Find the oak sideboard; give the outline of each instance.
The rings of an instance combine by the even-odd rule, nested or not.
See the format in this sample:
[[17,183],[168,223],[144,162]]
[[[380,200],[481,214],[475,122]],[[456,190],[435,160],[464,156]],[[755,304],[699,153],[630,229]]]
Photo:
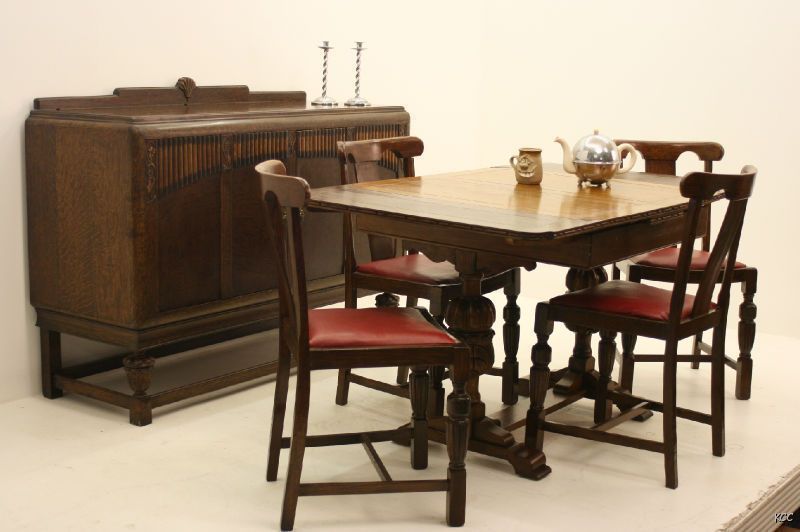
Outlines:
[[[275,327],[278,316],[277,282],[268,251],[267,235],[254,165],[269,158],[284,161],[290,174],[306,177],[313,188],[339,183],[336,141],[389,137],[409,134],[409,115],[402,107],[308,108],[304,92],[254,92],[243,86],[203,87],[184,77],[172,88],[121,88],[106,96],[35,99],[25,130],[30,300],[36,311],[41,337],[43,395],[54,399],[65,392],[82,394],[128,409],[132,425],[149,425],[155,407],[268,374],[275,369],[275,361],[265,348],[265,360],[254,366],[166,390],[148,392],[156,358]],[[343,299],[342,215],[309,211],[304,218],[310,305],[323,305]],[[61,333],[120,346],[121,354],[67,367],[61,357]],[[132,391],[125,393],[90,382],[85,377],[124,367]],[[399,162],[389,159],[382,163],[391,168]]]

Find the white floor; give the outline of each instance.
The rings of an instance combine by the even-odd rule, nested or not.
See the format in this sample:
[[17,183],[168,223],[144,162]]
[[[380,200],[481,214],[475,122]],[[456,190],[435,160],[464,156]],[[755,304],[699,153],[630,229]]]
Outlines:
[[[0,405],[0,530],[114,531],[119,530],[218,531],[277,530],[287,452],[283,453],[278,483],[264,482],[268,424],[271,413],[273,384],[263,382],[156,410],[153,425],[141,429],[129,425],[124,411],[73,395],[52,401],[37,396]],[[544,445],[553,473],[539,483],[516,477],[506,463],[474,454],[468,456],[467,530],[552,530],[568,528],[615,530],[716,530],[800,462],[797,445],[797,355],[800,341],[759,333],[752,400],[738,402],[732,394],[733,372],[727,376],[727,456],[712,457],[709,427],[679,420],[679,489],[664,488],[662,455],[548,434]],[[444,530],[444,494],[386,495],[300,498],[296,530]],[[320,372],[313,377],[311,433],[395,427],[410,415],[405,401],[353,385],[348,407],[337,407],[333,401],[336,379],[334,372]],[[307,450],[303,480],[374,480],[376,476],[360,446]],[[395,479],[443,476],[447,457],[443,447],[433,444],[429,470],[417,473],[408,467],[406,448],[387,443],[376,445]],[[679,369],[679,402],[685,406],[708,409],[709,367],[694,371],[685,365]],[[275,339],[268,333],[191,355],[201,359],[219,361],[221,352],[233,357],[253,356]],[[660,395],[660,373],[658,364],[637,365],[636,392],[654,398]],[[532,300],[520,299],[524,314],[520,359],[525,373],[529,363]],[[553,337],[554,368],[563,366],[570,351],[570,334],[558,327]],[[659,415],[644,423],[628,422],[617,431],[661,437]],[[498,378],[483,378],[482,391],[490,413],[501,409]],[[185,377],[187,364],[159,361],[161,379]],[[561,415],[589,420],[591,404],[581,402]],[[639,352],[657,350],[660,344],[641,342]],[[498,361],[502,358],[501,335],[495,337]],[[372,373],[391,379],[393,370],[379,370]],[[524,400],[517,408],[521,418],[527,405]],[[735,351],[735,325],[729,347]],[[118,376],[108,377],[121,386]]]

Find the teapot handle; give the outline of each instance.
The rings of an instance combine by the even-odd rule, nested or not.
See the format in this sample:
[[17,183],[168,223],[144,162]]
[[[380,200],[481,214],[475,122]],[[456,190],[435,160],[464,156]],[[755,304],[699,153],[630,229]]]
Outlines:
[[516,170],[517,166],[515,162],[513,161],[518,160],[518,156],[515,155],[510,157],[509,162],[512,168]]
[[627,143],[622,144],[618,145],[618,149],[621,157],[622,157],[623,152],[628,152],[628,157],[625,162],[623,166],[616,174],[619,175],[626,173],[632,169],[636,163],[638,159],[638,155],[636,150],[631,144]]

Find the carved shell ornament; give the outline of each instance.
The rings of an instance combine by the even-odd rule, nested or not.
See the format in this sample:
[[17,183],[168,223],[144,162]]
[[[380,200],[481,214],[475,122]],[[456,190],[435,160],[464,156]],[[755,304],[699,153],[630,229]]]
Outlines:
[[192,78],[186,77],[181,77],[176,83],[175,87],[182,92],[187,103],[196,87],[196,83]]

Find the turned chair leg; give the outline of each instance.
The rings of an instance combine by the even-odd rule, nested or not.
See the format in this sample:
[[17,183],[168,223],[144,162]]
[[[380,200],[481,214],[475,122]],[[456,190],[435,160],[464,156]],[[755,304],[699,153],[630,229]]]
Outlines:
[[[341,406],[345,406],[348,401],[350,381],[351,370],[343,368],[338,370],[338,377],[335,403]],[[346,286],[345,295],[345,308],[358,308],[357,301],[357,290],[351,286]]]
[[427,367],[423,366],[413,366],[409,382],[409,393],[412,409],[412,417],[411,421],[412,433],[410,449],[411,455],[411,465],[413,469],[426,469],[428,465],[428,423],[427,418],[429,383]]
[[712,451],[714,456],[725,456],[725,430],[724,426],[725,408],[724,394],[725,384],[725,320],[714,329],[713,334],[711,372],[711,385]]
[[757,308],[753,300],[755,292],[756,282],[754,274],[752,281],[746,281],[742,283],[743,301],[739,309],[739,321],[738,332],[739,354],[736,367],[736,399],[745,400],[750,399],[751,391],[752,371],[753,365],[751,354],[755,338],[756,327],[754,321],[756,317]]
[[528,449],[542,451],[544,432],[543,427],[544,419],[542,415],[544,402],[549,385],[550,375],[549,366],[552,356],[552,348],[548,345],[548,340],[553,331],[554,325],[548,318],[549,309],[546,303],[539,303],[536,308],[534,331],[538,339],[531,352],[532,365],[530,371],[530,403],[526,418],[525,445]]
[[678,484],[677,457],[676,408],[677,352],[677,340],[669,339],[666,344],[665,353],[665,360],[663,370],[663,416],[664,458],[666,486],[673,489],[677,488]]
[[[445,366],[436,366],[429,368],[430,380],[430,384],[428,414],[428,419],[444,416],[446,395],[443,385],[445,370]],[[435,298],[430,301],[430,312],[432,316],[441,327],[446,329],[444,321],[444,310],[448,301],[439,298]]]
[[451,379],[453,383],[453,390],[447,399],[447,409],[446,438],[449,461],[447,478],[449,483],[446,499],[446,521],[449,526],[462,526],[465,521],[466,495],[466,473],[465,462],[469,437],[469,418],[471,403],[470,398],[466,391],[466,384],[469,374],[469,352],[465,351],[457,359],[451,369]]
[[[399,385],[407,385],[409,382],[409,366],[400,366],[397,368],[396,383]],[[410,308],[417,306],[418,302],[418,298],[414,296],[407,296],[406,301],[406,307]],[[399,306],[397,305],[387,305],[379,304],[376,297],[376,306],[380,307],[383,306]]]
[[339,369],[338,374],[337,388],[335,402],[337,405],[344,406],[348,403],[351,369]]
[[272,422],[269,445],[267,470],[266,479],[271,482],[277,480],[277,473],[278,469],[286,407],[291,359],[289,350],[284,341],[281,333],[279,340],[278,369],[277,369],[275,389]]
[[594,418],[595,423],[602,423],[611,418],[612,410],[612,402],[608,397],[608,389],[611,379],[616,352],[616,344],[615,339],[617,334],[615,331],[601,330],[600,335],[601,339],[598,346],[599,369],[600,378],[598,384],[597,394],[595,399]]
[[[702,341],[703,336],[703,332],[701,331],[694,337],[693,342],[692,355],[699,356],[703,353],[700,345]],[[700,361],[691,361],[691,369],[699,369],[700,365]]]
[[294,418],[289,461],[281,518],[281,530],[288,531],[293,529],[299,495],[299,490],[307,431],[310,394],[310,371],[306,368],[298,368]]
[[619,378],[620,387],[628,392],[632,392],[635,362],[634,357],[634,350],[638,336],[624,332],[621,336],[622,348],[622,357],[620,365]]
[[505,354],[505,359],[502,365],[502,402],[507,405],[512,405],[518,402],[519,367],[517,357],[520,334],[519,322],[521,313],[520,308],[516,302],[521,290],[521,271],[517,268],[512,271],[511,277],[504,287],[507,303],[503,311],[504,324],[503,329],[503,342]]
[[400,386],[408,385],[409,381],[409,370],[410,370],[409,366],[398,366],[397,370],[396,379],[396,384]]
[[[622,357],[620,365],[619,378],[620,387],[630,393],[633,385],[635,358],[634,357],[634,350],[638,336],[624,332],[621,336],[622,340]],[[640,276],[635,267],[632,265],[628,272],[628,280],[632,282],[641,282]]]

